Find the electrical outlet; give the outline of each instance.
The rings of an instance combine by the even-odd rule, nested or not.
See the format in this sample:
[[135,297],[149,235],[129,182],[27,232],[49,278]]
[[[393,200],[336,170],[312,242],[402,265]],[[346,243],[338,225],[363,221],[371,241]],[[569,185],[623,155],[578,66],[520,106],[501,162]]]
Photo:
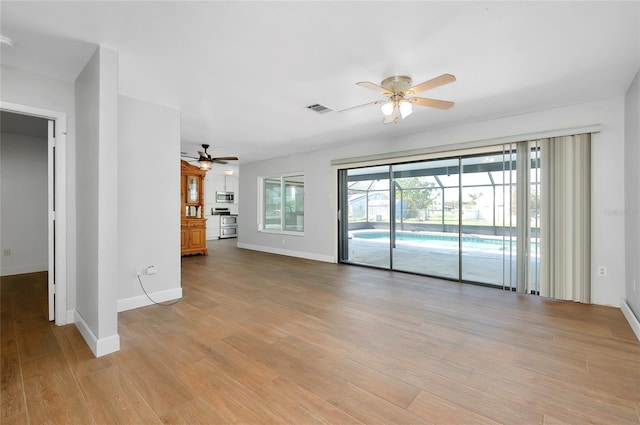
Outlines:
[[604,266],[599,266],[598,269],[598,275],[603,277],[606,276],[607,276],[607,268]]
[[136,270],[136,274],[137,276],[146,275],[152,275],[157,273],[157,266],[149,266],[141,268],[137,268]]
[[12,255],[12,252],[10,248],[5,248],[7,249],[3,249],[3,254],[4,256],[8,256]]

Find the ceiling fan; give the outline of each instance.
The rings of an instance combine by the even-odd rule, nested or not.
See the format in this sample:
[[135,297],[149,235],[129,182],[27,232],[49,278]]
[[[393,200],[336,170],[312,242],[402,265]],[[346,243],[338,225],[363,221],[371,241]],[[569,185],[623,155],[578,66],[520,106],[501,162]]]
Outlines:
[[183,157],[192,159],[198,161],[200,169],[207,171],[211,169],[213,163],[223,164],[227,164],[227,161],[234,161],[239,159],[236,157],[219,157],[213,158],[207,151],[210,145],[206,144],[202,144],[203,151],[198,151],[199,157],[188,156],[185,152],[181,152]]
[[385,100],[379,100],[356,106],[345,109],[337,112],[343,112],[368,106],[382,104],[381,109],[384,116],[384,123],[397,123],[400,118],[403,119],[412,113],[412,106],[414,104],[442,109],[450,109],[455,102],[419,97],[405,97],[409,96],[450,83],[456,80],[455,76],[448,74],[443,74],[439,76],[412,87],[412,79],[407,76],[392,76],[384,79],[379,85],[369,82],[358,82],[357,85],[377,92],[387,97]]

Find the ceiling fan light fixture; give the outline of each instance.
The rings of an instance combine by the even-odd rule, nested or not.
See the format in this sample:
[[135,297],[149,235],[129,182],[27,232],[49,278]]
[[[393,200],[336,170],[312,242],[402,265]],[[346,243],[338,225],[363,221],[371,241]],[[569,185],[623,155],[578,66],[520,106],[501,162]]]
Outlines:
[[201,157],[198,162],[199,162],[199,168],[204,171],[207,171],[211,169],[212,167],[212,161],[211,161],[208,159]]
[[408,101],[404,99],[400,101],[399,106],[401,118],[404,119],[412,113],[412,104]]
[[393,109],[393,113],[390,115],[385,115],[383,121],[385,124],[390,123],[398,123],[398,122],[401,117],[400,110],[396,103]]
[[210,155],[207,152],[208,147],[209,149],[209,144],[203,144],[201,145],[204,150],[204,152],[198,152],[199,154],[199,160],[198,158],[199,166],[200,170],[207,171],[208,171],[212,168],[212,164],[213,162]]
[[381,107],[381,109],[382,113],[386,116],[390,116],[393,114],[394,108],[394,104],[390,99],[389,101],[384,103]]

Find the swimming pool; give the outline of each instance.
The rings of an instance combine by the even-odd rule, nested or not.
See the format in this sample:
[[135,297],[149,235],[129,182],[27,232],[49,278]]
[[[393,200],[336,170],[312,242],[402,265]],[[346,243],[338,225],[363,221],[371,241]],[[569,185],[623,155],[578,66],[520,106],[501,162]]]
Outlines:
[[[414,232],[398,231],[396,234],[396,242],[400,242],[404,244],[439,249],[453,249],[457,250],[459,247],[459,239],[457,234],[439,234],[420,232]],[[470,250],[493,251],[503,252],[510,251],[515,254],[517,246],[515,240],[504,239],[501,237],[486,237],[475,235],[462,235],[462,243],[463,251]],[[374,242],[380,242],[389,243],[389,231],[363,230],[365,231],[352,231],[350,234],[352,238],[366,240]],[[539,251],[539,242],[531,241],[531,253],[533,257]]]

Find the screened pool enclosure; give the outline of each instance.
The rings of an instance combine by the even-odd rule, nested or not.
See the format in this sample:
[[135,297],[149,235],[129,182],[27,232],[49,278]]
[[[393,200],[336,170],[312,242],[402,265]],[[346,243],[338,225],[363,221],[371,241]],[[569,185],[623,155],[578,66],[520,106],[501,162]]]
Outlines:
[[[532,293],[539,293],[540,255],[540,148],[534,141],[509,145],[478,154],[414,162],[340,170],[340,245],[339,254],[341,262],[370,266],[490,285]],[[527,279],[518,279],[518,273],[527,273]]]

